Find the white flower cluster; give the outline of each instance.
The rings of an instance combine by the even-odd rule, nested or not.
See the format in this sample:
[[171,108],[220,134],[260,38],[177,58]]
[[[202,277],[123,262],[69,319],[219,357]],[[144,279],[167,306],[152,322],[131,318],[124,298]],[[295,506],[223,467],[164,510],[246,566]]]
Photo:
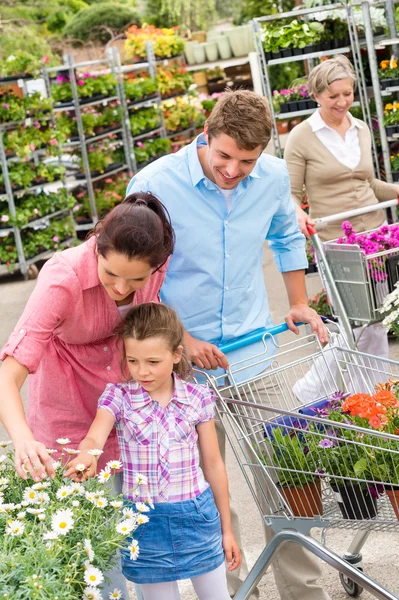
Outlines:
[[383,320],[382,324],[388,332],[392,328],[393,324],[398,323],[399,319],[399,281],[395,285],[395,289],[391,293],[387,295],[384,301],[383,306],[378,310],[382,313],[388,313]]

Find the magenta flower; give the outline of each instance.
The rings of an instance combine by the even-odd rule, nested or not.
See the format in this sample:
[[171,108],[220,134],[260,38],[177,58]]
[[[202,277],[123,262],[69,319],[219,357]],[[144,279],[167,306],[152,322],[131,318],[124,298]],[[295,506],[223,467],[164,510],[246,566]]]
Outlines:
[[58,77],[57,75],[56,82],[60,84],[63,83],[64,83],[65,80],[63,75],[59,75]]
[[137,146],[141,148],[144,148],[145,147],[143,143],[139,141],[138,143],[137,141]]
[[58,241],[59,243],[59,237],[57,236],[53,236],[52,240],[57,243]]
[[85,82],[81,79],[77,81],[78,85],[83,86],[85,85]]
[[9,109],[9,104],[5,103],[2,104],[3,108],[8,109]]

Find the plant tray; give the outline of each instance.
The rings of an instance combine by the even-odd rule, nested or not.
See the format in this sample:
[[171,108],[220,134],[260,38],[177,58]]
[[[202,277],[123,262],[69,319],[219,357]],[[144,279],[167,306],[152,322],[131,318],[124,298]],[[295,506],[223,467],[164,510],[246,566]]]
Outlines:
[[14,81],[21,79],[25,80],[28,79],[32,79],[34,78],[33,75],[25,74],[21,74],[19,75],[4,76],[0,76],[0,83],[4,83]]

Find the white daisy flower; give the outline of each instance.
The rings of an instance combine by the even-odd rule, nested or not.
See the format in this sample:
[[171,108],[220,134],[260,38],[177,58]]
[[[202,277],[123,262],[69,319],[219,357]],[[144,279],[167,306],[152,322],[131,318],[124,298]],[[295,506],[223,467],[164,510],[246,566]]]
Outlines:
[[82,598],[82,600],[103,600],[103,597],[100,592],[97,588],[92,586],[89,586],[85,588]]
[[62,466],[62,465],[61,461],[54,461],[53,460],[52,465],[54,469],[55,470],[56,470]]
[[130,519],[125,519],[116,525],[116,528],[117,532],[123,535],[127,535],[131,533],[134,530],[135,526],[134,521]]
[[122,512],[123,512],[124,517],[127,519],[134,519],[137,515],[132,508],[124,508]]
[[58,510],[52,517],[51,522],[52,526],[52,530],[57,533],[63,535],[67,534],[72,528],[74,523],[73,514],[72,510],[68,509],[63,510]]
[[98,457],[103,453],[103,450],[97,449],[90,449],[87,453],[97,458]]
[[6,487],[8,484],[10,480],[6,477],[2,477],[1,479],[0,477],[0,486],[2,487]]
[[109,470],[105,469],[103,469],[97,476],[99,482],[101,483],[105,483],[109,480],[110,480],[112,476]]
[[13,442],[10,441],[0,441],[0,447],[5,448]]
[[111,469],[115,470],[120,469],[123,467],[123,463],[121,461],[117,460],[110,460],[106,465],[106,469]]
[[80,453],[80,450],[78,450],[70,448],[64,448],[65,452],[69,455],[75,455]]
[[34,515],[38,515],[44,513],[45,509],[43,508],[27,508],[26,511],[27,512],[30,514]]
[[7,460],[7,455],[3,455],[5,454],[1,455],[0,456],[0,464]]
[[136,502],[136,507],[137,511],[142,512],[149,512],[150,508],[145,503],[141,502]]
[[17,519],[24,519],[26,515],[26,511],[19,511],[17,515]]
[[31,487],[32,489],[37,491],[41,491],[51,486],[51,483],[42,481],[34,484]]
[[68,438],[58,438],[56,441],[57,443],[61,445],[65,445],[71,443],[71,440]]
[[72,500],[72,505],[74,508],[78,508],[80,506],[80,502],[78,500],[74,500],[73,502]]
[[93,503],[95,499],[94,496],[95,495],[91,492],[87,492],[86,491],[85,496],[88,501]]
[[49,503],[50,499],[49,495],[45,492],[40,491],[40,492],[37,493],[36,501],[35,503],[39,505],[41,504],[45,504]]
[[77,464],[75,468],[77,470],[75,471],[84,472],[86,469],[86,465],[82,463],[78,463],[80,464]]
[[122,598],[122,594],[121,590],[115,588],[109,595],[109,600],[121,600]]
[[143,514],[139,514],[137,518],[137,523],[138,525],[142,525],[148,522],[149,520],[148,516]]
[[23,534],[25,526],[20,520],[12,520],[7,523],[6,531],[5,531],[7,535],[16,536],[20,536]]
[[137,485],[147,485],[148,481],[148,477],[145,475],[138,473],[134,475],[134,483]]
[[154,505],[151,497],[149,496],[148,496],[145,501],[147,505],[148,504],[152,510],[153,508],[154,510]]
[[105,493],[103,490],[97,490],[93,492],[94,499],[96,500],[103,497]]
[[38,492],[32,488],[29,487],[24,490],[23,497],[23,501],[25,501],[29,503],[30,504],[35,504],[38,494]]
[[0,514],[2,514],[15,510],[15,504],[13,503],[3,503],[1,504],[0,505]]
[[46,448],[47,453],[50,455],[54,454],[55,453],[59,451],[55,449]]
[[56,495],[57,499],[61,500],[66,498],[72,494],[72,492],[69,486],[61,486],[57,491]]
[[91,563],[94,559],[94,553],[91,542],[89,539],[84,539],[84,551],[88,557],[89,561],[91,561]]
[[40,513],[38,516],[38,520],[40,521],[44,521],[46,517],[44,513]]
[[100,498],[96,500],[95,501],[95,506],[99,508],[105,508],[108,504],[108,500],[105,498]]
[[30,475],[29,472],[28,468],[24,465],[26,464],[22,464],[21,467],[24,472],[29,475]]
[[74,482],[69,485],[69,486],[71,490],[72,494],[77,494],[75,495],[81,494],[82,496],[85,492],[85,489],[83,485],[82,484],[77,482]]
[[133,539],[130,545],[127,546],[127,548],[130,552],[130,560],[137,560],[137,559],[139,555],[139,546],[138,541]]
[[102,572],[97,568],[93,566],[89,566],[86,570],[84,574],[84,580],[88,585],[96,587],[100,585],[103,582],[104,578]]
[[43,539],[46,540],[55,540],[59,539],[59,538],[58,534],[54,531],[48,531],[43,534]]
[[113,508],[118,509],[119,509],[123,506],[123,502],[121,501],[111,501],[110,504]]

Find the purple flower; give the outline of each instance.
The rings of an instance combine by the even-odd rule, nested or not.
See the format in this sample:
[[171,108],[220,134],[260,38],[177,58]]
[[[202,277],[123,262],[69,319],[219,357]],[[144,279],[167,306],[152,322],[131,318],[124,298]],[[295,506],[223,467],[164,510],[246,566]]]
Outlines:
[[326,407],[321,407],[323,408],[312,408],[311,410],[316,413],[316,416],[322,418],[327,417],[329,413],[329,412]]
[[3,108],[8,109],[9,109],[9,104],[5,103],[2,104]]
[[322,439],[324,440],[320,440],[319,445],[320,447],[325,448],[331,448],[334,444],[331,440],[327,439]]
[[53,236],[52,240],[55,242],[59,242],[59,237],[57,236]]
[[385,488],[382,484],[378,484],[374,485],[375,484],[369,484],[368,487],[369,492],[372,497],[377,499],[381,494],[382,496],[385,492]]

